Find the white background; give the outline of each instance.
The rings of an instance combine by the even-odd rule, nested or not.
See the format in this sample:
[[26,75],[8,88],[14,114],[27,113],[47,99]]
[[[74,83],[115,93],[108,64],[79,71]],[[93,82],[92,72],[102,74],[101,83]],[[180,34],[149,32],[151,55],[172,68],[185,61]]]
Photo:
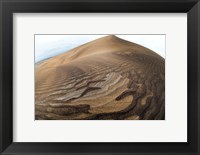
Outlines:
[[[13,120],[13,141],[16,142],[187,142],[187,14],[143,14],[127,13],[119,14],[115,13],[105,14],[95,13],[89,14],[68,14],[31,14],[15,13],[13,18],[14,30],[14,48],[14,81]],[[166,104],[166,115],[165,120],[151,121],[137,121],[131,120],[123,121],[71,121],[52,120],[34,121],[34,115],[34,34],[166,34],[166,92],[165,98]]]

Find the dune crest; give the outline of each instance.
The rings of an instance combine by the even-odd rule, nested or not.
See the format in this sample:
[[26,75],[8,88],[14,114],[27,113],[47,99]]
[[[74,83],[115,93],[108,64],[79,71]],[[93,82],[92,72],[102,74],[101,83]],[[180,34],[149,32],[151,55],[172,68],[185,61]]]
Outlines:
[[156,119],[165,119],[165,60],[160,56],[151,50],[139,45],[119,38],[113,35],[109,36],[103,37],[80,46],[60,55],[51,58],[36,65],[35,70],[35,83],[36,119],[60,119],[72,120],[106,119],[119,120],[126,119],[145,119],[149,120]]

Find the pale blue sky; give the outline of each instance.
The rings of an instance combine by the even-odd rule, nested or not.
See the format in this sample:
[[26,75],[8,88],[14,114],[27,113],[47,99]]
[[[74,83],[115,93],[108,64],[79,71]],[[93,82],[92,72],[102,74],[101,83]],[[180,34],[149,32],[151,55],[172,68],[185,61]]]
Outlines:
[[[102,37],[107,36],[108,35],[35,35],[35,62],[39,62],[40,61],[54,56],[68,51],[74,48],[91,41]],[[116,35],[117,37],[136,43],[146,47],[152,50],[160,55],[164,58],[165,58],[165,35]]]

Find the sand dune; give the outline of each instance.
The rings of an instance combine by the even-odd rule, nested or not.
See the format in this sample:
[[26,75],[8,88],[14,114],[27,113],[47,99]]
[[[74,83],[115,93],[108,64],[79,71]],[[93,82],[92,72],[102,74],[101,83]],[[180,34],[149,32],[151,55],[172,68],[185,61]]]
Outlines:
[[144,47],[134,43],[123,40],[115,36],[111,35],[93,41],[73,49],[63,54],[58,55],[40,63],[36,64],[35,71],[35,83],[36,119],[64,119],[69,120],[74,119],[83,120],[93,119],[97,120],[102,119],[120,120],[127,119],[142,120],[165,119],[165,60],[160,56],[154,52]]

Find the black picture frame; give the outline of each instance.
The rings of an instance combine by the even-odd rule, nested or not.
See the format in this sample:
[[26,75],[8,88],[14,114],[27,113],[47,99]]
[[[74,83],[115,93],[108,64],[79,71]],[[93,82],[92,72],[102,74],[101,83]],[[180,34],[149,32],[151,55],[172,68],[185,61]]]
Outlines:
[[[82,154],[132,154],[136,155],[151,154],[172,154],[193,155],[200,154],[200,98],[198,95],[200,87],[200,81],[198,80],[200,77],[200,56],[199,52],[200,46],[200,4],[199,0],[83,0],[85,1],[77,0],[0,0],[0,79],[0,150],[1,154]],[[187,62],[187,66],[188,72],[187,76],[188,100],[188,143],[107,143],[57,143],[53,142],[49,143],[31,143],[13,142],[13,63],[13,13],[47,13],[49,12],[55,13],[57,12],[61,13],[65,12],[90,12],[88,13],[99,12],[126,13],[130,12],[161,13],[187,13],[187,33],[188,37],[187,40],[188,44],[187,55],[188,53]]]

